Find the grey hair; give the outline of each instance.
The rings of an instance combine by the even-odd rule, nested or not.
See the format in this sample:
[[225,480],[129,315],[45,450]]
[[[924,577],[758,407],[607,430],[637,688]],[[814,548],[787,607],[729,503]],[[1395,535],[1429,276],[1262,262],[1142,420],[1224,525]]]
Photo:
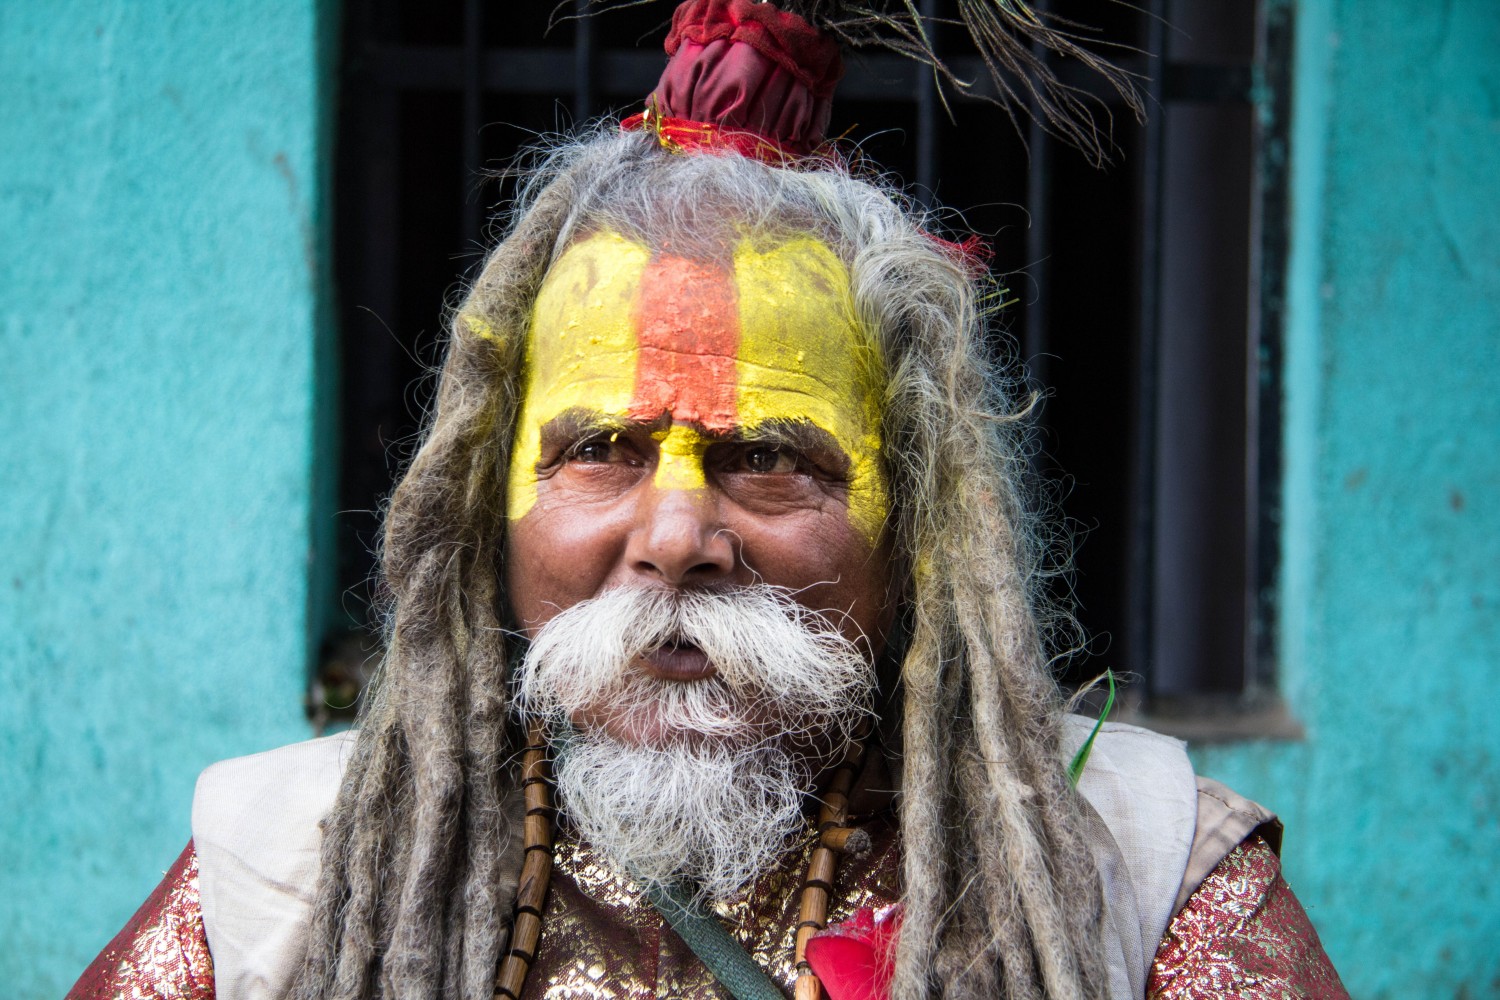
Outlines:
[[503,626],[504,483],[517,410],[530,308],[550,264],[576,238],[604,228],[683,253],[717,254],[728,240],[810,233],[830,244],[850,269],[855,306],[887,360],[884,443],[892,500],[888,531],[903,589],[902,615],[909,638],[899,664],[899,728],[905,917],[896,957],[894,999],[1103,996],[1102,891],[1083,831],[1082,804],[1066,782],[1059,746],[1061,698],[1048,666],[1037,608],[1042,555],[1025,495],[1024,423],[1015,417],[1017,381],[999,377],[987,350],[986,288],[953,252],[923,232],[924,220],[889,187],[825,162],[787,170],[731,155],[666,154],[649,134],[603,133],[556,147],[531,171],[508,228],[453,315],[446,359],[427,436],[389,504],[382,558],[390,602],[387,658],[362,720],[337,804],[327,820],[307,958],[293,994],[297,998],[442,997],[487,1000],[506,935],[519,862],[520,814],[514,760],[523,740],[508,712],[507,669],[515,641]]

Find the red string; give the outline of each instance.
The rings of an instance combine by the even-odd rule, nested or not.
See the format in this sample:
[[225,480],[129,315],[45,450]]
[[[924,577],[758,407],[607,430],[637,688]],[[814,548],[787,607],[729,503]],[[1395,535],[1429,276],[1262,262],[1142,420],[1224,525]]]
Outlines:
[[988,274],[994,255],[994,249],[978,235],[971,235],[960,241],[950,241],[924,231],[926,237],[963,265],[971,277],[978,278]]
[[713,123],[661,116],[649,109],[621,121],[621,131],[648,131],[654,133],[663,147],[674,152],[729,152],[777,166],[786,166],[804,158],[791,153],[770,137],[742,129],[728,129]]

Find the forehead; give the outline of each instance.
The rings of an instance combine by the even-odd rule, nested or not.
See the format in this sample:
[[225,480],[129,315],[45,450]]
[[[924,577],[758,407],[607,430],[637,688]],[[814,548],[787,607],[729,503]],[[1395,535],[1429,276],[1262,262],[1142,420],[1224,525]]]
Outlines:
[[[528,346],[528,387],[546,397],[588,395],[590,407],[650,422],[666,416],[713,431],[726,431],[785,414],[767,412],[767,407],[795,405],[808,409],[802,416],[822,422],[836,420],[830,409],[863,410],[881,383],[879,355],[855,315],[846,267],[830,247],[811,235],[766,244],[744,239],[719,261],[704,261],[652,250],[614,232],[602,232],[573,243],[550,270],[535,304]],[[529,394],[528,403],[552,410],[554,401]]]

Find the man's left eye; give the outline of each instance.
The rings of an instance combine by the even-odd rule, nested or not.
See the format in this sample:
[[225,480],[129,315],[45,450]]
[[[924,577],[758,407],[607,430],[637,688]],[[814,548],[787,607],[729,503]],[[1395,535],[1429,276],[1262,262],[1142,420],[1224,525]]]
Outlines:
[[742,451],[742,462],[745,469],[750,472],[768,474],[794,472],[798,465],[796,452],[776,446],[749,446]]

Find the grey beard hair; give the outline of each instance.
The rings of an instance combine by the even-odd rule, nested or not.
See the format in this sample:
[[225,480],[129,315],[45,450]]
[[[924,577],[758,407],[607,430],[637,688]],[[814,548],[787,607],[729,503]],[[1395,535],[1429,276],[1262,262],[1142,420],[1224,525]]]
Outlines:
[[[586,842],[645,885],[687,880],[702,899],[730,899],[770,866],[803,826],[802,801],[829,749],[839,747],[870,710],[875,674],[865,653],[824,615],[807,610],[782,588],[755,585],[726,591],[613,590],[566,610],[538,631],[517,673],[517,703],[523,714],[544,716],[565,731],[576,712],[606,710],[615,720],[647,715],[653,724],[641,745],[630,745],[596,729],[565,738],[555,772],[563,808]],[[689,683],[644,677],[634,666],[636,659],[673,642],[701,648],[716,668],[714,677]]]
[[804,826],[802,803],[813,777],[807,756],[774,745],[740,753],[713,746],[676,745],[658,749],[625,745],[604,734],[591,732],[572,739],[560,756],[555,773],[563,809],[583,839],[611,863],[646,887],[684,881],[695,898],[711,901],[731,900],[759,875],[770,868]]

